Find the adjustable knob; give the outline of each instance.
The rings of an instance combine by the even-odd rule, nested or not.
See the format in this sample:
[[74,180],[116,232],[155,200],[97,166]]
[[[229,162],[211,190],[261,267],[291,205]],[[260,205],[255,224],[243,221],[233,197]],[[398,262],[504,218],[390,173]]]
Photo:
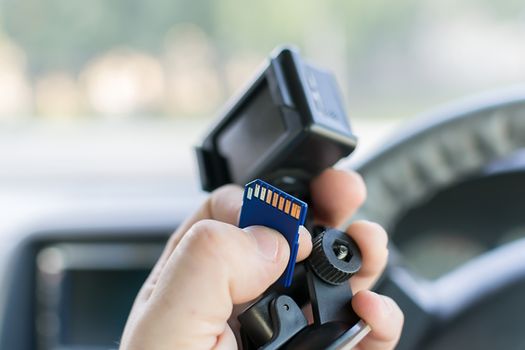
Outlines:
[[316,235],[313,240],[313,249],[308,261],[314,272],[319,278],[327,283],[334,285],[338,285],[348,280],[354,274],[359,271],[361,264],[361,254],[355,242],[346,234],[336,229],[330,228]]

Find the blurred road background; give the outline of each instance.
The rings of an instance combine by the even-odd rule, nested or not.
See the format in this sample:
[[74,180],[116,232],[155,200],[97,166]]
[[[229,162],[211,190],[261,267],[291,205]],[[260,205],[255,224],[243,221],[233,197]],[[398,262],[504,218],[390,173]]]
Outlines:
[[260,1],[118,0],[113,1],[97,0],[2,0],[0,4],[0,188],[34,190],[72,187],[81,192],[88,183],[99,182],[119,184],[139,182],[151,187],[170,179],[176,191],[197,193],[197,178],[191,149],[228,98],[248,80],[274,47],[284,43],[296,43],[305,57],[334,71],[343,91],[349,116],[365,150],[383,141],[386,134],[412,116],[429,108],[460,97],[491,89],[521,83],[525,77],[525,5],[519,0],[490,1],[400,0],[393,2],[337,1],[307,2],[296,0],[281,2]]

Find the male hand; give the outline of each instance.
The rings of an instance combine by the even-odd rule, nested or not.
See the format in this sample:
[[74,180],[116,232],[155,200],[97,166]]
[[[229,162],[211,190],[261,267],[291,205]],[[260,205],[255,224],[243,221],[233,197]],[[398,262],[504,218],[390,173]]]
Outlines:
[[[121,349],[236,349],[240,346],[236,340],[235,334],[238,330],[232,317],[236,306],[255,299],[277,280],[284,271],[290,255],[288,243],[280,233],[265,227],[255,226],[242,229],[237,227],[243,192],[240,187],[229,185],[216,190],[198,211],[172,235],[163,253],[138,295],[127,322],[121,344]],[[347,232],[360,247],[362,254],[362,269],[350,279],[355,295],[352,300],[353,309],[373,329],[358,345],[359,350],[393,349],[399,338],[403,322],[403,314],[395,302],[390,298],[368,291],[385,267],[388,254],[386,233],[379,225],[365,221],[357,221],[348,227]],[[357,173],[328,169],[310,184],[316,223],[336,227],[344,223],[364,201],[366,194],[364,183]],[[311,238],[305,228],[300,228],[298,261],[305,259],[311,253]]]

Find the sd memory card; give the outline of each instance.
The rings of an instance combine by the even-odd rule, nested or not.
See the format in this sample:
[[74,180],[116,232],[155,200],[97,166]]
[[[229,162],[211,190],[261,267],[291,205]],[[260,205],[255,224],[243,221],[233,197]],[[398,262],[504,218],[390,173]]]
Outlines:
[[245,185],[243,200],[239,223],[240,228],[257,225],[269,227],[279,232],[285,237],[289,244],[290,248],[290,259],[286,269],[280,280],[283,286],[288,287],[291,285],[296,258],[298,250],[298,243],[299,227],[303,225],[306,217],[307,207],[306,203],[278,189],[259,179],[257,179]]

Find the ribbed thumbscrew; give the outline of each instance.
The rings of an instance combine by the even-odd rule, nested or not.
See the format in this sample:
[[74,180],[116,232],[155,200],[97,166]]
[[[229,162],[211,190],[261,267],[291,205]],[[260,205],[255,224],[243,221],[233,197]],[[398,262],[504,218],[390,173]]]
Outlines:
[[313,249],[309,259],[309,263],[317,276],[327,283],[334,285],[339,285],[346,281],[354,274],[358,272],[361,266],[361,254],[355,242],[346,234],[336,229],[329,229],[320,233],[314,237],[313,244]]

